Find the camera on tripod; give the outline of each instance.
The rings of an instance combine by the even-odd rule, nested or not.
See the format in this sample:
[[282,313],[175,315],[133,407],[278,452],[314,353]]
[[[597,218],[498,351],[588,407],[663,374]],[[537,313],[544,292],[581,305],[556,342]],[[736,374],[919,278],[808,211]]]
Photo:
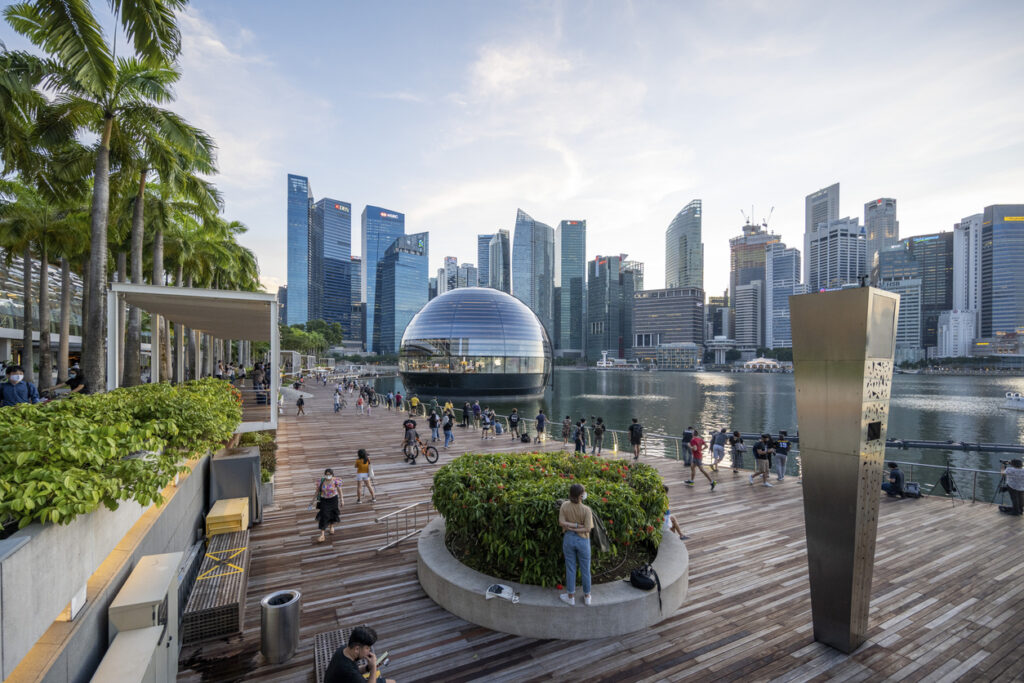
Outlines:
[[1005,467],[1010,465],[1011,460],[1000,460],[999,462]]

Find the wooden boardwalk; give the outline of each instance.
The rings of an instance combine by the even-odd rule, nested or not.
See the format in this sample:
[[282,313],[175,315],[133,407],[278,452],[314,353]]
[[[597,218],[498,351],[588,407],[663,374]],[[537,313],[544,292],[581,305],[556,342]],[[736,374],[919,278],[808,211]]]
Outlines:
[[[437,465],[406,465],[399,451],[401,417],[378,408],[372,417],[357,417],[352,399],[341,417],[334,415],[327,389],[314,389],[304,417],[295,418],[293,405],[281,419],[274,507],[251,532],[251,562],[244,636],[182,649],[179,681],[313,681],[315,634],[345,626],[371,624],[380,635],[377,651],[390,650],[392,662],[386,674],[400,681],[503,681],[564,680],[597,681],[814,680],[1007,681],[1024,679],[1024,584],[1021,573],[1023,520],[999,514],[993,506],[934,499],[882,501],[867,644],[849,656],[813,642],[800,483],[789,478],[772,489],[748,485],[746,476],[726,471],[713,494],[706,485],[683,486],[688,474],[680,463],[651,457],[670,487],[671,506],[689,536],[690,592],[686,604],[655,628],[623,637],[589,641],[540,641],[493,632],[456,618],[432,602],[417,584],[415,538],[378,554],[374,549],[384,544],[382,528],[373,518],[429,497],[432,473],[459,452],[509,449],[509,437],[481,442],[477,434],[456,429],[456,442]],[[285,587],[303,592],[300,646],[296,656],[283,665],[267,665],[259,653],[259,599]],[[317,528],[309,505],[319,473],[332,466],[346,481],[342,523],[325,544],[316,544]],[[353,460],[358,447],[369,449],[377,480],[377,503],[355,504]]]

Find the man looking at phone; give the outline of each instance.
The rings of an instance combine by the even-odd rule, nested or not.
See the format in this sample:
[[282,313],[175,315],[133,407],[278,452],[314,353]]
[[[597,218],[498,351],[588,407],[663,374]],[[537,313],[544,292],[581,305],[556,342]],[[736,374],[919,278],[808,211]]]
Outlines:
[[[377,658],[372,648],[377,639],[377,635],[374,629],[366,626],[360,626],[353,629],[346,647],[338,648],[334,654],[331,660],[324,677],[324,683],[363,683],[367,680],[371,683],[377,683],[379,674]],[[357,663],[360,660],[366,660],[369,677],[365,679]],[[390,678],[386,683],[395,683]]]

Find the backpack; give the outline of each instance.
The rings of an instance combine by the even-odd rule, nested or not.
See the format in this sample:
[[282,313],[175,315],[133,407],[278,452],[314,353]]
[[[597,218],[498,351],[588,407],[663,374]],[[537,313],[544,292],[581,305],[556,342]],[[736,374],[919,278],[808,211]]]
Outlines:
[[905,497],[910,498],[920,498],[921,496],[920,484],[916,482],[906,482],[903,493]]
[[634,569],[631,572],[629,581],[632,586],[646,591],[657,587],[659,603],[659,610],[662,610],[661,592],[660,579],[650,563],[642,567]]
[[529,435],[525,433],[521,435],[520,440],[523,443],[529,443],[531,439]]

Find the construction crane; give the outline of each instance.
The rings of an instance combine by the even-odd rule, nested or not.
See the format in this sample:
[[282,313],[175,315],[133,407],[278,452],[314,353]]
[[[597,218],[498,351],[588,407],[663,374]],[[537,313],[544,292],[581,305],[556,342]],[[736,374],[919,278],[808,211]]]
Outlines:
[[768,217],[762,220],[762,227],[768,230],[768,225],[774,211],[774,206],[772,206],[768,215]]

